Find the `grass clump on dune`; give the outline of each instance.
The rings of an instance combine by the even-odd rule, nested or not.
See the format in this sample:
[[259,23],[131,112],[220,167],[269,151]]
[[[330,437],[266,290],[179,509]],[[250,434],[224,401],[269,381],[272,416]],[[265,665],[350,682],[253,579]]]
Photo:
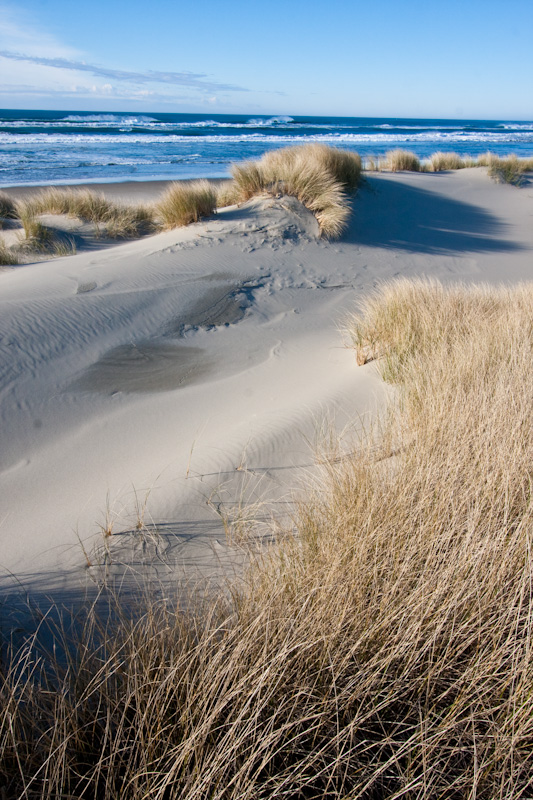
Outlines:
[[165,191],[156,207],[156,212],[162,221],[163,225],[167,229],[191,224],[211,215],[216,212],[217,202],[217,194],[215,189],[206,179],[192,182],[175,182]]
[[268,152],[257,162],[250,162],[233,166],[232,171],[237,195],[242,202],[258,194],[267,193],[276,196],[284,194],[294,196],[316,216],[322,235],[332,238],[339,236],[346,226],[350,213],[350,209],[346,193],[354,191],[361,181],[361,160],[358,154],[327,147],[318,143],[281,149]]
[[368,156],[365,161],[365,170],[372,172],[380,172],[387,168],[387,164],[386,160],[382,157],[378,156]]
[[421,168],[419,158],[412,152],[400,149],[396,149],[387,152],[385,157],[388,169],[393,172],[402,171],[408,171],[419,172]]
[[18,215],[17,212],[16,203],[4,192],[0,191],[0,218],[7,219],[16,219]]
[[456,170],[464,168],[465,163],[460,155],[453,152],[439,152],[441,151],[435,153],[430,157],[429,166],[430,171],[434,172],[438,172],[446,170]]
[[264,182],[268,184],[286,180],[286,176],[290,176],[294,181],[294,173],[299,169],[314,169],[322,171],[341,185],[343,191],[351,192],[358,188],[361,178],[362,163],[359,154],[350,151],[346,151],[320,144],[309,144],[268,151],[258,163],[258,168]]
[[517,800],[531,795],[533,767],[533,652],[531,646],[533,615],[531,456],[533,452],[533,285],[504,289],[445,287],[435,283],[401,281],[381,288],[347,324],[355,346],[364,346],[397,388],[398,398],[379,436],[369,436],[350,458],[325,460],[316,485],[294,515],[294,532],[282,537],[276,550],[251,566],[247,580],[214,602],[176,612],[153,601],[133,615],[118,602],[115,622],[99,625],[93,612],[86,615],[78,649],[69,651],[67,665],[52,667],[28,641],[0,662],[2,700],[0,780],[8,796],[189,800],[299,800],[468,798]]
[[234,181],[229,180],[219,184],[216,188],[216,205],[217,209],[237,204],[242,200],[241,195]]
[[522,185],[527,165],[513,154],[504,158],[493,156],[488,163],[488,175],[498,183],[505,183],[517,186]]
[[13,248],[8,246],[1,238],[0,241],[0,266],[11,266],[19,264],[19,258],[16,252]]
[[18,214],[23,227],[25,238],[24,247],[31,248],[40,251],[46,250],[51,244],[53,236],[52,231],[38,220],[36,218],[30,206],[21,204],[18,208]]
[[19,251],[23,253],[35,253],[46,254],[57,257],[72,255],[76,253],[76,249],[75,244],[70,237],[61,236],[55,231],[35,218],[28,206],[19,206],[19,215],[23,226],[25,237],[18,246]]
[[21,212],[33,216],[44,214],[64,214],[93,224],[100,231],[100,225],[104,226],[106,235],[112,238],[134,238],[155,229],[153,210],[148,206],[139,205],[135,206],[123,205],[107,199],[104,194],[87,190],[74,190],[49,187],[20,205]]

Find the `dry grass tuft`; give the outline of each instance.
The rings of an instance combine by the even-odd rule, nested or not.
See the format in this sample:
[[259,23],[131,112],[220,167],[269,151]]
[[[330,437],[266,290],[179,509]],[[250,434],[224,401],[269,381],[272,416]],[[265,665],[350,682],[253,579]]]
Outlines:
[[240,201],[245,201],[258,194],[266,193],[276,196],[284,194],[294,196],[316,215],[322,236],[337,238],[346,226],[350,213],[346,192],[353,192],[361,181],[361,160],[358,154],[316,144],[279,149],[266,153],[260,161],[235,165],[232,170],[237,195]]
[[161,219],[166,229],[188,225],[198,221],[202,218],[210,216],[216,212],[217,204],[217,194],[215,188],[206,180],[189,182],[175,182],[167,189],[156,206],[156,213]]
[[358,188],[361,180],[362,162],[359,154],[320,144],[313,144],[305,146],[305,158],[314,158],[319,165],[327,170],[342,187],[346,192],[353,192]]
[[235,188],[235,194],[239,202],[245,202],[255,196],[266,192],[268,183],[259,162],[243,162],[245,163],[233,165],[231,171]]
[[145,234],[151,233],[157,230],[157,226],[154,217],[154,211],[152,207],[143,205],[129,206],[114,204],[107,215],[104,221],[107,236],[111,238],[127,239],[136,238]]
[[239,203],[241,199],[241,194],[235,182],[230,180],[220,183],[216,188],[217,196],[216,204],[218,209]]
[[101,193],[94,192],[90,190],[74,190],[51,187],[44,190],[21,205],[22,212],[34,217],[41,214],[64,214],[94,224],[98,232],[103,225],[106,235],[112,238],[134,238],[153,231],[155,227],[153,209],[148,206],[126,206],[109,200]]
[[488,175],[498,183],[503,183],[521,186],[524,180],[525,164],[513,154],[504,158],[492,157],[488,167]]
[[35,218],[31,202],[17,205],[17,212],[22,223],[24,231],[25,237],[18,246],[19,251],[23,253],[34,253],[47,254],[56,257],[71,255],[76,254],[76,247],[74,241],[69,237],[62,236]]
[[23,227],[25,238],[24,245],[25,249],[33,249],[41,252],[46,250],[51,246],[53,235],[51,230],[35,218],[32,207],[28,204],[20,204],[18,207],[18,215],[21,221]]
[[327,175],[340,185],[343,191],[350,192],[355,191],[360,185],[362,165],[361,158],[357,153],[346,151],[320,144],[300,145],[267,152],[257,164],[259,173],[262,177],[263,186],[286,181],[289,176],[294,183],[298,170],[302,169]]
[[19,260],[18,256],[16,252],[13,248],[6,245],[2,238],[0,238],[0,266],[11,266],[19,264]]
[[493,161],[499,158],[494,154],[487,150],[487,152],[478,156],[476,160],[477,165],[481,167],[490,167]]
[[429,170],[433,172],[438,172],[446,170],[457,170],[465,167],[465,163],[460,155],[453,152],[439,152],[434,153],[430,158],[429,163]]
[[400,149],[397,149],[386,152],[386,161],[388,169],[393,172],[402,171],[410,171],[419,172],[421,168],[419,158],[412,152]]
[[326,460],[316,487],[294,517],[296,535],[285,535],[270,556],[252,565],[247,580],[217,600],[177,611],[152,600],[134,610],[120,602],[102,622],[94,610],[82,615],[77,647],[67,644],[60,628],[51,637],[66,665],[46,656],[28,636],[20,649],[6,647],[1,664],[0,781],[8,797],[84,797],[175,800],[377,799],[467,798],[516,800],[530,796],[533,786],[533,609],[531,468],[533,452],[533,285],[502,289],[447,287],[434,283],[402,281],[385,286],[369,299],[348,326],[355,345],[371,347],[386,377],[397,384],[399,398],[378,441],[370,437],[353,459]]
[[16,203],[4,192],[0,191],[0,218],[7,219],[13,219],[17,218],[17,212]]
[[387,168],[387,164],[386,159],[379,156],[368,156],[365,161],[365,170],[371,172],[380,172]]

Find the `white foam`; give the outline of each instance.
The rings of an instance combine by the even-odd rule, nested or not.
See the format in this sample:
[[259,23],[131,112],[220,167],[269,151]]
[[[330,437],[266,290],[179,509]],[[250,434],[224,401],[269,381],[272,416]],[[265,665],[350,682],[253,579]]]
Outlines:
[[[432,143],[474,142],[501,144],[519,142],[525,143],[533,142],[533,130],[488,132],[470,131],[453,131],[447,132],[442,130],[417,133],[329,133],[309,135],[279,135],[256,133],[248,133],[223,135],[209,134],[201,138],[201,143],[231,144],[246,143],[285,144],[309,142],[320,142],[334,144],[344,144],[373,143],[377,144]],[[38,133],[18,134],[0,133],[0,143],[6,145],[59,145],[67,147],[77,144],[132,144],[161,145],[191,143],[191,137],[179,134],[170,134],[165,136],[150,134],[127,134],[110,136],[106,134],[48,134]]]
[[248,120],[248,125],[261,126],[269,126],[282,124],[295,123],[294,119],[289,116],[280,115],[282,116],[275,116],[268,119],[258,118],[252,118]]
[[[141,115],[141,116],[106,114],[98,114],[94,115],[70,115],[62,119],[62,122],[89,122],[87,123],[102,122],[115,125],[128,123],[129,124],[146,123],[157,122],[157,120],[151,117]],[[40,124],[38,120],[35,124]]]

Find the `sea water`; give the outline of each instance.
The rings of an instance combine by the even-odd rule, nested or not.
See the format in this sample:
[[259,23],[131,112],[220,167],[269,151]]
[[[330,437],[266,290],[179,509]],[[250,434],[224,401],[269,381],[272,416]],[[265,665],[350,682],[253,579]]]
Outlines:
[[62,184],[87,182],[193,178],[229,176],[230,164],[249,159],[256,159],[268,150],[298,144],[317,142],[359,152],[362,157],[383,155],[387,150],[400,147],[415,152],[422,160],[438,150],[455,152],[474,157],[488,150],[499,155],[533,156],[533,122],[499,120],[401,119],[394,118],[215,115],[154,113],[155,114],[0,110],[0,186]]

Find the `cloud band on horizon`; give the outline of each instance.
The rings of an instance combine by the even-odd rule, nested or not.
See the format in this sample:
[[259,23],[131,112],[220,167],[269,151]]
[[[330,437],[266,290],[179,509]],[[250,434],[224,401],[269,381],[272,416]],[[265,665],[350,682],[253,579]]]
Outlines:
[[232,84],[219,83],[215,81],[206,80],[207,74],[169,71],[156,71],[138,72],[108,68],[60,57],[55,58],[32,56],[7,50],[0,50],[0,56],[9,60],[18,61],[59,69],[64,69],[81,72],[88,72],[94,76],[136,84],[160,83],[192,88],[208,92],[218,91],[249,92],[247,88]]

